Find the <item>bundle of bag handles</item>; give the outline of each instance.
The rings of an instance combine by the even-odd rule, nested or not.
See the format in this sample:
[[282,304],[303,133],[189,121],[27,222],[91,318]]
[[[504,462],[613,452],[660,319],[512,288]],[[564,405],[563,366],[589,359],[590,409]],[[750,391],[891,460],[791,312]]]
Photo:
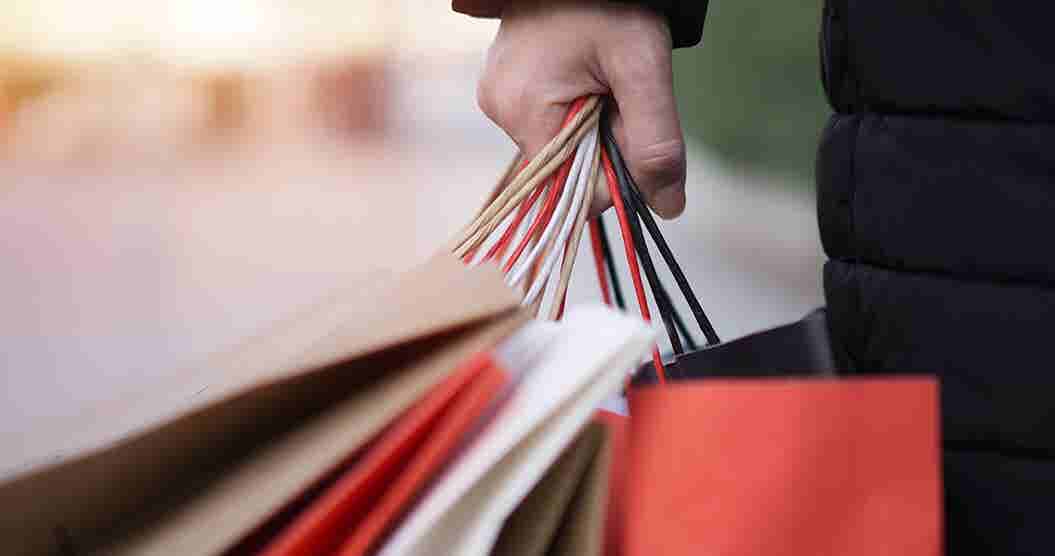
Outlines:
[[[698,347],[658,276],[641,229],[642,222],[672,274],[709,346],[720,343],[718,336],[659,229],[621,155],[610,128],[606,101],[594,95],[573,101],[559,133],[531,160],[515,157],[483,207],[451,243],[453,253],[471,266],[497,260],[509,284],[523,291],[522,303],[535,315],[554,320],[561,317],[570,276],[594,194],[603,173],[619,221],[625,253],[642,318],[652,320],[639,267],[639,259],[676,357]],[[604,302],[626,309],[603,221],[597,217],[589,222],[594,259]],[[659,382],[667,380],[664,365],[657,346],[651,355]]]

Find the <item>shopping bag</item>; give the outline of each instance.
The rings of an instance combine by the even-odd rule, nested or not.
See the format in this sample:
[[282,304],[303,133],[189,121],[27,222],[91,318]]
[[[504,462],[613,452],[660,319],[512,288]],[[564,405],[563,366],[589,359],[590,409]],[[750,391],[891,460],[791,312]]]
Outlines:
[[607,493],[607,505],[605,511],[601,552],[606,556],[618,556],[623,553],[626,511],[626,495],[628,478],[629,446],[629,420],[627,415],[606,410],[600,410],[596,416],[596,422],[605,427],[609,442],[609,461],[606,487]]
[[[672,379],[789,377],[787,376],[835,376],[836,368],[831,348],[826,310],[821,308],[813,311],[801,320],[748,335],[744,337],[716,344],[680,354],[666,364],[666,375]],[[634,378],[635,385],[655,383],[657,379],[654,367],[650,365],[640,367]]]
[[[643,316],[650,317],[638,264],[639,258],[675,355],[665,359],[655,350],[652,364],[642,369],[629,388],[629,418],[609,420],[626,427],[627,440],[617,458],[624,458],[625,470],[614,479],[607,554],[628,556],[693,554],[754,555],[853,555],[940,554],[942,531],[938,389],[933,376],[842,378],[836,376],[824,313],[820,310],[797,322],[722,344],[633,184],[609,130],[604,129],[604,163],[610,191],[619,218],[630,269]],[[688,302],[708,345],[698,349],[658,278],[640,227],[644,223]]]
[[518,301],[493,268],[468,269],[449,257],[440,256],[388,283],[353,289],[319,310],[302,315],[189,372],[214,377],[211,387],[184,399],[172,415],[158,422],[144,423],[57,464],[35,467],[0,483],[0,530],[8,553],[98,552],[108,554],[212,554],[228,548],[313,485],[473,354],[490,347],[520,326],[524,318],[513,311]]
[[[381,553],[404,554],[414,550],[428,553],[443,545],[447,554],[487,554],[493,547],[498,530],[507,514],[522,515],[520,531],[539,531],[547,528],[530,505],[518,512],[524,497],[544,472],[554,483],[568,487],[580,482],[582,466],[550,464],[583,426],[593,405],[620,386],[622,372],[648,344],[650,333],[638,323],[604,309],[574,309],[564,324],[528,323],[487,352],[478,353],[395,422],[363,455],[347,464],[316,498],[292,510],[298,514],[285,524],[277,523],[264,529],[279,530],[267,540],[260,533],[231,553],[264,553],[272,556],[322,554],[358,555],[373,552],[393,525],[398,525],[395,536],[381,545]],[[541,491],[570,493],[569,488],[550,487]],[[587,336],[594,341],[590,349],[580,349]],[[593,515],[599,514],[599,505],[593,504]],[[408,510],[407,523],[398,522]]]
[[693,380],[630,389],[630,443],[623,541],[625,555],[706,553],[745,556],[769,554],[810,555],[933,555],[941,553],[941,492],[937,386],[932,378],[817,379]]
[[[598,552],[604,505],[603,499],[593,507],[590,490],[592,482],[605,481],[608,443],[605,426],[595,423],[588,426],[563,453],[505,522],[491,554],[507,556],[543,556],[551,553],[594,554]],[[596,488],[594,495],[605,492],[603,488]]]
[[[460,369],[434,388],[394,423],[362,456],[351,462],[329,486],[258,552],[267,556],[288,556],[332,553],[336,550],[345,555],[362,554],[373,547],[428,481],[437,474],[472,427],[476,425],[510,382],[510,377],[492,364],[485,351],[470,358]],[[243,553],[257,552],[247,546]]]
[[614,451],[612,435],[609,428],[596,421],[591,426],[596,429],[600,427],[601,442],[597,454],[590,463],[583,480],[579,482],[569,506],[562,517],[559,529],[546,554],[553,556],[600,556],[603,552],[609,503],[609,485]]
[[432,555],[440,546],[447,555],[481,556],[489,553],[497,541],[504,524],[575,437],[587,425],[599,404],[621,389],[626,374],[654,340],[652,332],[639,321],[603,308],[580,307],[572,309],[560,325],[535,321],[519,332],[549,333],[551,344],[531,370],[520,379],[517,387],[489,423],[400,524],[378,552],[379,556]]

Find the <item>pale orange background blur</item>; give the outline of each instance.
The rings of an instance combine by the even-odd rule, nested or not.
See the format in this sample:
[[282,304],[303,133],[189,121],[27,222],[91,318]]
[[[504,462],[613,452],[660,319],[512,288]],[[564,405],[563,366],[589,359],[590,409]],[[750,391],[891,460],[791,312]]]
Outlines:
[[[0,364],[0,474],[46,458],[62,457],[75,442],[67,424],[76,420],[105,422],[108,404],[125,395],[154,396],[161,377],[177,377],[195,362],[371,270],[405,268],[435,251],[471,215],[515,149],[476,109],[475,82],[496,23],[454,15],[444,0],[220,0],[136,1],[0,0]],[[702,148],[690,148],[689,207],[684,218],[663,227],[721,334],[729,338],[798,317],[821,302],[819,275],[820,256],[811,200],[798,189],[776,187],[778,179],[725,169]],[[591,264],[578,264],[573,278],[570,303],[597,299]]]

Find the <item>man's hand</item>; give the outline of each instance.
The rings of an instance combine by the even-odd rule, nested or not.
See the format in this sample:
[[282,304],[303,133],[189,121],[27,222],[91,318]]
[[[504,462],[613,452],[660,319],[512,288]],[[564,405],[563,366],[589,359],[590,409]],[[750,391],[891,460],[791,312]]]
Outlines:
[[[602,0],[510,0],[503,9],[501,27],[489,51],[486,67],[478,88],[478,102],[483,112],[509,135],[527,157],[534,156],[557,133],[571,101],[589,94],[612,94],[618,108],[613,113],[613,130],[632,174],[652,208],[664,218],[674,218],[684,210],[685,148],[672,89],[671,38],[665,17],[644,7]],[[596,214],[611,204],[605,187],[596,192],[593,210]]]

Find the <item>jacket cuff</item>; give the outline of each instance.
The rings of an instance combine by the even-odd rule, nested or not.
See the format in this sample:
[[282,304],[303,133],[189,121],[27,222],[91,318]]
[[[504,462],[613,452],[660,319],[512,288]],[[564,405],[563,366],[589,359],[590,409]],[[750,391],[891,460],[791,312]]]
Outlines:
[[[671,33],[674,48],[688,47],[696,45],[701,41],[703,28],[709,1],[705,0],[614,0],[622,2],[634,2],[649,7],[666,16]],[[470,16],[492,18],[500,17],[505,0],[452,0],[452,8],[456,11]]]
[[500,16],[506,0],[452,0],[452,9],[457,12],[474,17],[491,18],[496,18]]

